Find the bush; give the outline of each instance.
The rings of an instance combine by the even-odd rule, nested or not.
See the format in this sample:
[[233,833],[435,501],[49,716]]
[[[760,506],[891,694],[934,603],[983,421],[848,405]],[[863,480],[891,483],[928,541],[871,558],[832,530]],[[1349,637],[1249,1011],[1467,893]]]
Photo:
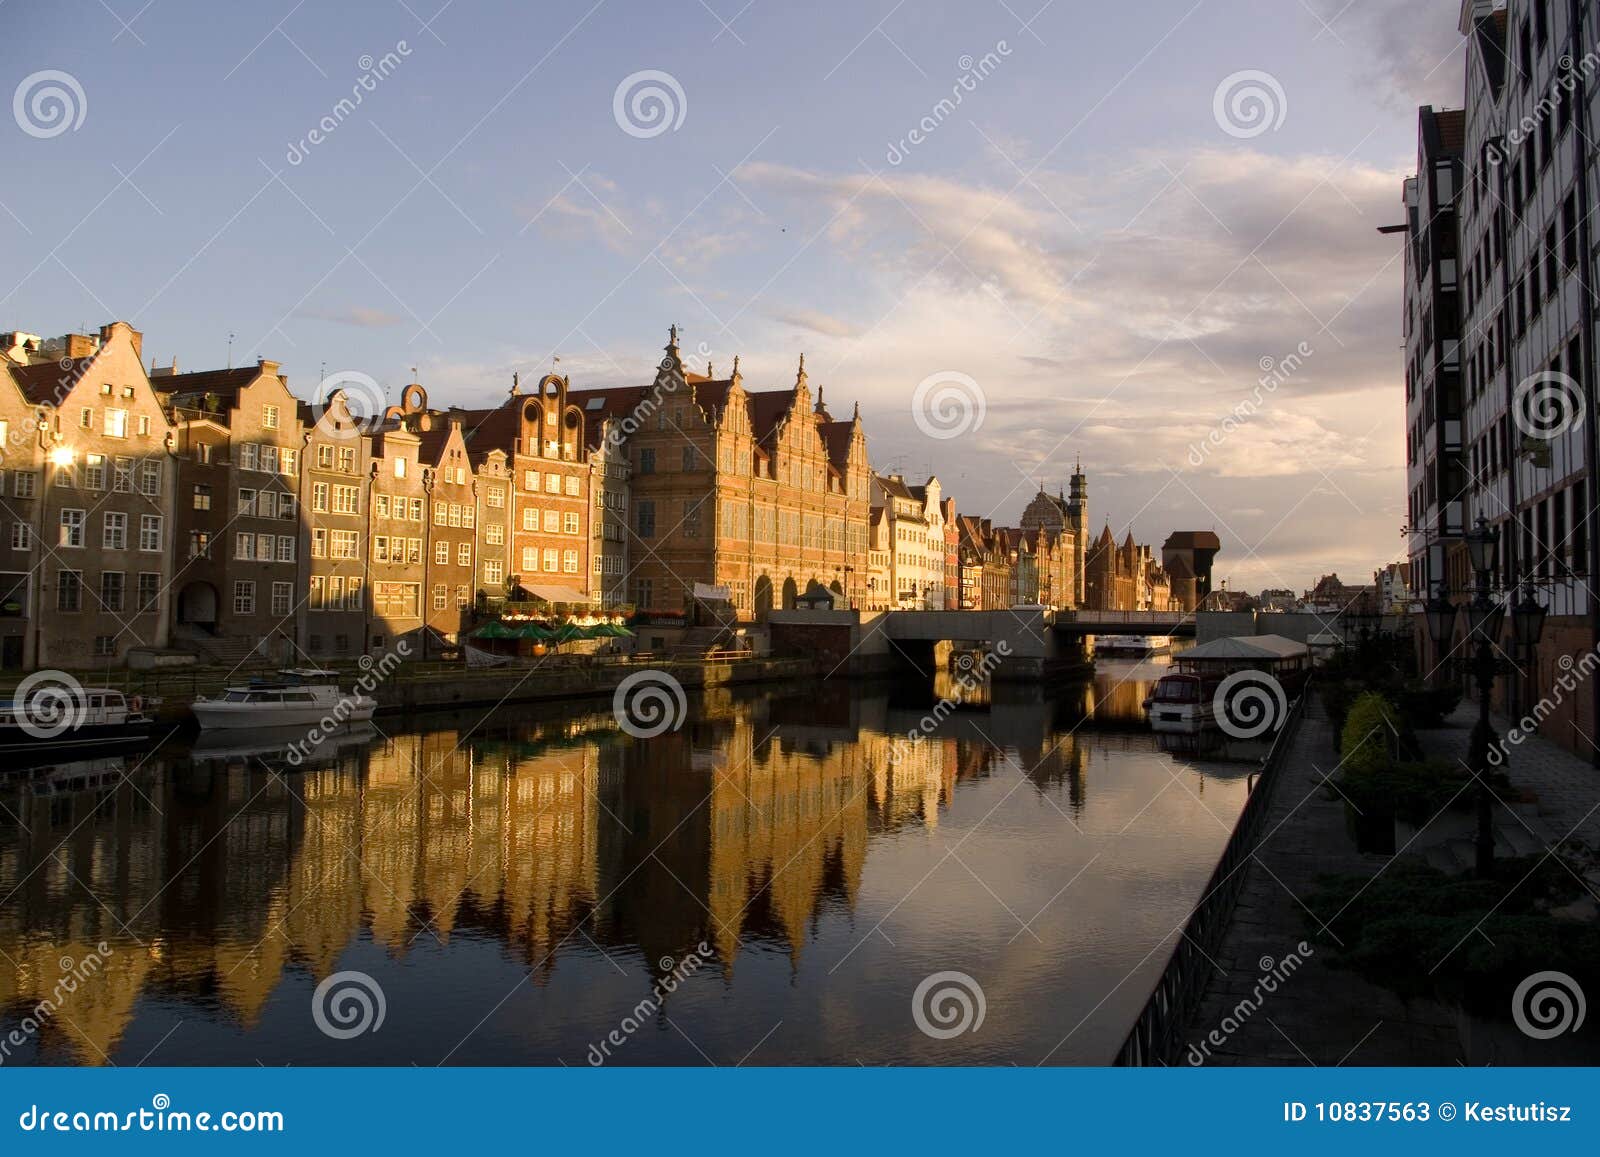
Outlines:
[[[1472,777],[1460,763],[1443,760],[1390,761],[1382,767],[1353,770],[1347,763],[1338,781],[1338,790],[1361,814],[1397,818],[1417,826],[1424,824],[1453,802],[1462,806],[1469,805],[1476,796],[1467,789]],[[1509,790],[1509,782],[1503,774],[1496,773],[1490,777],[1491,786],[1499,790]]]
[[1342,728],[1340,745],[1341,765],[1347,775],[1371,775],[1387,771],[1398,758],[1401,742],[1396,709],[1386,697],[1374,690],[1360,694],[1351,705]]
[[1600,983],[1600,926],[1550,916],[1549,909],[1580,897],[1582,864],[1566,864],[1553,855],[1496,860],[1493,878],[1446,874],[1418,860],[1400,860],[1378,877],[1350,875],[1323,878],[1306,903],[1314,940],[1329,947],[1333,966],[1349,968],[1405,997],[1432,995],[1455,999],[1474,1011],[1505,1012],[1516,985],[1533,972],[1555,969],[1570,974],[1587,990]]
[[1396,697],[1399,710],[1408,728],[1434,728],[1442,726],[1445,717],[1454,711],[1461,701],[1462,693],[1459,686],[1453,685],[1430,687],[1418,681],[1411,681],[1400,688]]

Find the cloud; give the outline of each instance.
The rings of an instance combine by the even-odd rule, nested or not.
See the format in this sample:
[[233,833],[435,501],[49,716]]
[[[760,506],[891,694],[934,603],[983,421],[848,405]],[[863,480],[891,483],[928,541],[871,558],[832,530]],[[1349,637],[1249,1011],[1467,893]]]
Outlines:
[[340,307],[300,308],[293,315],[298,318],[309,319],[362,328],[380,328],[399,324],[402,320],[399,315],[371,307],[352,306]]
[[1322,40],[1344,44],[1357,61],[1353,66],[1359,78],[1378,87],[1392,105],[1409,110],[1424,103],[1458,108],[1462,104],[1465,38],[1458,32],[1453,8],[1409,0],[1312,0],[1311,11],[1327,25],[1316,33]]
[[838,317],[819,311],[801,308],[773,311],[770,316],[780,322],[831,337],[848,338],[860,336],[861,330],[859,326]]

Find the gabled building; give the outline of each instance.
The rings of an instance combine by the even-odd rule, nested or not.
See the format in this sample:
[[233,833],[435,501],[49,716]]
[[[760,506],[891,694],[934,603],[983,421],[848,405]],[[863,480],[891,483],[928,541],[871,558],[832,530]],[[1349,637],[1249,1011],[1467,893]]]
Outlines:
[[[305,443],[301,453],[301,494],[305,497],[301,548],[305,557],[306,593],[299,605],[299,635],[309,656],[316,658],[352,658],[367,653],[370,617],[366,590],[372,481],[372,445],[368,421],[351,411],[342,391],[336,390],[318,407],[302,402],[299,410]],[[420,499],[413,519],[408,495],[406,537],[420,536],[421,518]]]
[[74,334],[37,344],[26,365],[14,364],[9,371],[34,411],[48,474],[35,502],[35,539],[40,543],[31,665],[85,667],[125,661],[131,649],[168,646],[172,555],[170,541],[175,485],[173,426],[143,367],[141,334],[120,320],[102,327],[97,335]]
[[39,507],[48,431],[39,421],[41,410],[28,399],[12,371],[13,362],[9,356],[0,355],[0,444],[4,449],[4,459],[0,463],[0,669],[15,670],[33,667],[40,614],[37,568],[42,549],[39,543]]
[[167,405],[176,433],[177,502],[174,512],[174,644],[196,650],[207,660],[235,665],[252,657],[290,663],[298,654],[297,608],[304,595],[299,494],[304,436],[297,402],[275,362],[262,360],[254,366],[202,372],[154,371],[152,382]]

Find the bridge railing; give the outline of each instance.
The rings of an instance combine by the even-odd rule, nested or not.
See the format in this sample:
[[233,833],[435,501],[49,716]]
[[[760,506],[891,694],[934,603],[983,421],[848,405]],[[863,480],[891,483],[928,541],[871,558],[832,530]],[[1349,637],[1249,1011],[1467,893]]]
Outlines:
[[1214,960],[1228,928],[1267,815],[1278,770],[1297,732],[1311,686],[1309,682],[1293,705],[1265,758],[1234,830],[1149,999],[1113,1062],[1117,1066],[1149,1066],[1173,1063],[1182,1043],[1182,1033],[1217,970]]
[[1117,624],[1134,625],[1147,624],[1151,625],[1180,623],[1194,620],[1195,612],[1166,611],[1089,610],[1065,610],[1057,613],[1058,621],[1082,624]]

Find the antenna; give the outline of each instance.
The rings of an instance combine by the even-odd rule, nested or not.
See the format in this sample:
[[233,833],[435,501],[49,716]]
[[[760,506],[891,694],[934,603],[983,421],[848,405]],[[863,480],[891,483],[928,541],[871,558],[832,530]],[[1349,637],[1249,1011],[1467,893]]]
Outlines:
[[236,334],[231,330],[228,335],[227,352],[227,368],[231,369],[232,348]]

